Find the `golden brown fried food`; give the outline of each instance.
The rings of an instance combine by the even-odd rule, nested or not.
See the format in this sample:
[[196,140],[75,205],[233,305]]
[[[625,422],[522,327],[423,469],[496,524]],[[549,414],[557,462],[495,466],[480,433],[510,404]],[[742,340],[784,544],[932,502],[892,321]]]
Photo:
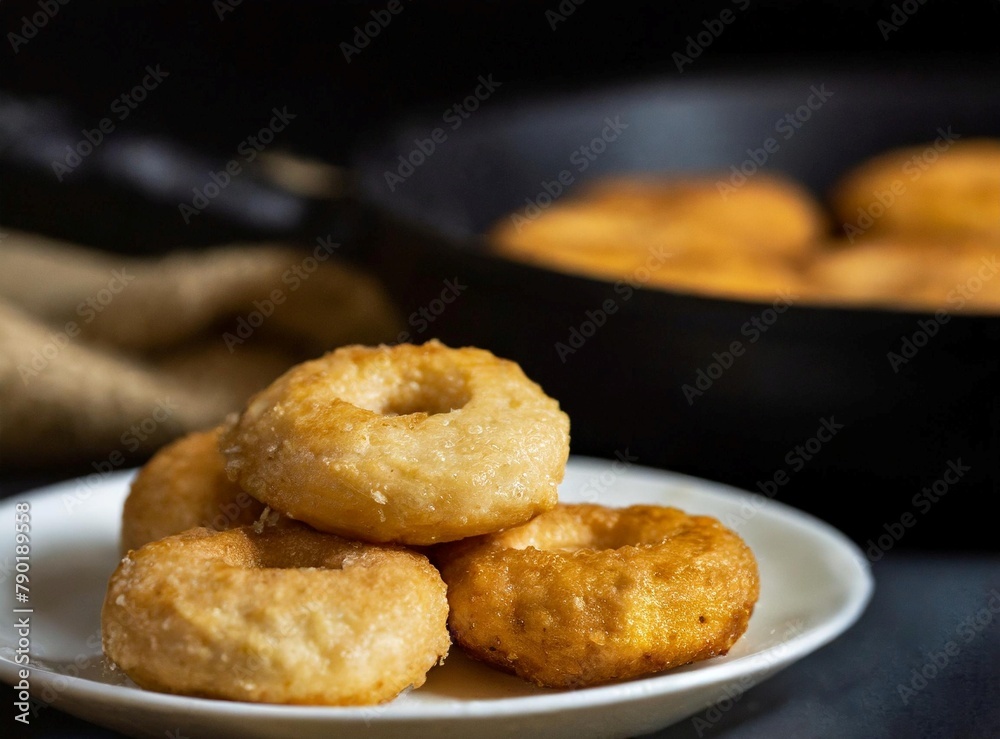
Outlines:
[[787,261],[764,254],[755,255],[739,252],[728,254],[715,252],[708,254],[680,253],[657,268],[650,270],[649,285],[670,290],[735,299],[771,301],[779,297],[789,301],[797,301],[803,294],[803,282],[800,272],[792,268]]
[[[685,235],[677,234],[674,244],[663,240],[646,239],[649,248],[645,251],[607,246],[580,248],[568,243],[554,242],[543,251],[524,252],[518,255],[525,261],[567,272],[615,282],[622,281],[635,287],[646,286],[696,294],[748,299],[772,299],[780,294],[799,294],[802,287],[801,275],[786,258],[765,253],[749,253],[737,245],[727,250],[721,236],[712,236],[712,248],[703,249],[693,245],[706,235],[689,232]],[[513,248],[507,256],[515,256]]]
[[740,538],[711,517],[690,516],[674,508],[646,506],[612,509],[594,505],[562,505],[517,528],[439,547],[434,555],[447,585],[451,612],[448,624],[456,641],[473,657],[542,686],[566,688],[643,675],[726,653],[745,631],[759,593],[757,565],[752,553]]
[[962,310],[966,312],[991,312],[1000,308],[1000,244],[992,244],[982,239],[924,240],[906,240],[896,237],[871,238],[852,246],[833,245],[821,254],[807,271],[806,278],[811,283],[807,290],[813,300],[914,308],[920,310]]
[[[807,252],[826,227],[820,207],[800,186],[782,179],[760,176],[729,192],[721,193],[715,180],[697,179],[614,178],[597,181],[574,197],[555,203],[534,219],[509,217],[498,223],[490,233],[498,251],[510,257],[547,265],[555,254],[555,267],[565,267],[575,254],[588,264],[593,253],[647,255],[652,248],[694,253],[739,251],[794,257]],[[612,276],[619,262],[611,258]]]
[[151,543],[126,555],[110,580],[102,614],[104,653],[134,681],[146,689],[196,696],[272,703],[363,705],[389,700],[410,685],[421,686],[429,669],[447,654],[450,642],[446,625],[448,608],[443,581],[424,556],[403,549],[353,542],[291,524],[254,533],[252,526],[221,532],[197,529]]
[[595,182],[575,196],[555,204],[534,219],[505,219],[490,233],[498,251],[509,258],[594,278],[696,293],[749,299],[770,298],[788,291],[796,293],[801,283],[794,262],[809,254],[826,225],[819,207],[803,189],[782,179],[761,176],[722,194],[717,182],[704,180],[617,178]]
[[147,543],[193,528],[200,527],[223,530],[253,523],[263,512],[264,506],[228,479],[225,470],[225,460],[218,448],[219,428],[190,434],[164,447],[155,454],[136,476],[124,505],[122,524],[121,549],[123,553]]
[[705,250],[720,246],[728,250],[736,246],[752,253],[762,252],[793,257],[808,251],[827,226],[821,207],[803,187],[789,180],[776,176],[759,175],[736,187],[720,187],[719,181],[702,178],[611,178],[597,181],[581,195],[583,199],[607,212],[640,218],[646,235],[690,232],[696,237],[689,248]]
[[833,207],[847,235],[852,241],[861,236],[878,235],[905,236],[915,238],[980,236],[1000,240],[1000,141],[988,139],[949,142],[939,139],[932,144],[895,150],[867,161],[846,175],[834,190],[832,197]]
[[250,400],[247,409],[221,439],[231,478],[273,508],[324,531],[366,540],[426,544],[457,539],[518,524],[555,505],[568,454],[569,421],[556,402],[524,375],[519,366],[478,348],[452,349],[432,340],[421,346],[346,347],[295,367]]

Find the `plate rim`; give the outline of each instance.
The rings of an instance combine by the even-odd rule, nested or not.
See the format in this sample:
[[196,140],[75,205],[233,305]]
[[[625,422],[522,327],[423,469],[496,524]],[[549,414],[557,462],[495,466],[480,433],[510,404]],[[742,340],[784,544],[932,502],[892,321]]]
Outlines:
[[[51,705],[59,705],[67,692],[77,699],[111,702],[133,710],[182,710],[191,716],[238,714],[249,717],[329,721],[339,723],[384,723],[482,718],[498,714],[526,716],[636,701],[649,697],[682,693],[712,684],[723,685],[781,670],[833,641],[857,622],[871,601],[875,585],[870,563],[853,541],[833,526],[811,514],[774,499],[768,499],[769,515],[823,537],[853,564],[856,571],[847,590],[845,603],[817,626],[748,655],[683,673],[667,672],[633,680],[599,685],[577,690],[556,690],[530,695],[482,699],[461,699],[458,712],[453,704],[401,704],[387,710],[392,702],[370,706],[306,706],[242,702],[162,693],[63,674],[31,665],[32,693],[42,686],[65,683],[58,688],[59,696]],[[756,494],[724,483],[634,463],[625,473],[714,497],[722,495],[749,499]],[[68,479],[5,497],[0,503],[0,516],[22,501],[33,503],[58,496],[87,476]],[[139,469],[133,468],[107,473],[100,482],[99,495],[126,485]],[[614,460],[572,454],[568,464],[583,474],[588,469],[606,471]],[[12,687],[22,666],[0,654],[0,679]]]

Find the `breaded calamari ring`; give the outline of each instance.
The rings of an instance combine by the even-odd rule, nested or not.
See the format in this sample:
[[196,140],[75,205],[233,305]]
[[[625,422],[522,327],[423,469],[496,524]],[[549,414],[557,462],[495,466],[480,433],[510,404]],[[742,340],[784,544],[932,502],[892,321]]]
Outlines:
[[518,524],[555,505],[568,454],[569,421],[558,405],[514,363],[475,348],[451,349],[434,340],[420,346],[345,347],[295,367],[251,399],[241,417],[224,434],[221,441],[231,479],[272,508],[324,531],[369,541],[423,544],[454,540]]
[[940,141],[927,145],[894,150],[868,160],[848,173],[834,188],[831,199],[835,211],[848,235],[906,235],[918,238],[949,236],[978,236],[1000,239],[1000,139],[970,139],[951,143],[947,148]]
[[160,449],[141,469],[133,481],[123,509],[121,541],[122,554],[152,541],[193,528],[202,527],[223,530],[250,524],[259,518],[265,507],[228,479],[225,470],[225,460],[218,448],[220,428],[211,430],[192,433]]
[[387,701],[407,687],[423,685],[427,671],[445,656],[449,647],[445,587],[438,573],[423,555],[399,548],[353,542],[291,523],[255,533],[252,526],[221,532],[196,529],[153,542],[127,554],[110,579],[102,613],[103,652],[137,684],[151,690],[196,696],[270,703],[362,705]]
[[451,612],[448,622],[454,638],[471,656],[542,686],[567,688],[644,675],[726,653],[746,629],[759,593],[756,559],[743,541],[713,518],[688,515],[675,508],[639,505],[618,509],[582,504],[562,505],[515,529],[441,546],[433,555],[447,585]]

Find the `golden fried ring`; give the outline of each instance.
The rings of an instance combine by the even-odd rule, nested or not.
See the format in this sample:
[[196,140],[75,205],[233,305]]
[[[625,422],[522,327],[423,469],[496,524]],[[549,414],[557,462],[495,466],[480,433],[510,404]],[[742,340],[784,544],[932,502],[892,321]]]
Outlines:
[[517,213],[495,224],[489,235],[499,253],[512,258],[560,268],[577,256],[581,261],[586,272],[594,273],[593,266],[607,258],[609,268],[602,274],[611,280],[618,277],[630,258],[640,261],[664,251],[671,253],[743,253],[794,259],[809,253],[815,240],[824,232],[827,224],[819,205],[803,187],[781,177],[758,176],[737,187],[725,181],[694,178],[656,178],[636,176],[597,180],[575,195],[553,205],[531,220]]
[[611,281],[622,281],[634,286],[650,286],[672,291],[750,300],[772,299],[782,295],[799,297],[803,279],[788,259],[765,252],[755,253],[736,245],[731,249],[724,248],[722,236],[713,236],[713,248],[701,249],[695,234],[677,235],[675,242],[659,237],[648,237],[648,249],[629,248],[614,240],[603,246],[579,247],[571,243],[548,243],[544,248],[535,250],[514,246],[503,251],[506,256],[560,271]]
[[746,629],[759,592],[757,565],[752,553],[740,538],[711,517],[690,516],[674,508],[646,506],[612,509],[594,505],[561,505],[520,527],[440,547],[434,555],[447,585],[451,610],[449,625],[455,639],[471,656],[544,687],[577,687],[643,675],[726,653]]
[[221,428],[189,434],[159,450],[139,472],[133,482],[124,506],[122,521],[121,550],[123,554],[142,545],[192,528],[201,527],[223,530],[253,523],[263,512],[264,506],[228,479],[225,470],[225,459],[218,449],[218,439]]
[[927,145],[895,150],[869,160],[848,173],[836,187],[832,195],[833,207],[850,239],[871,234],[906,235],[919,238],[936,237],[984,236],[993,239],[1000,238],[1000,141],[988,139],[971,139],[946,146],[940,141]]
[[806,273],[806,278],[812,282],[807,292],[812,300],[819,301],[903,307],[924,311],[959,309],[967,313],[995,313],[1000,305],[1000,280],[997,276],[1000,245],[983,238],[955,238],[933,240],[875,236],[852,246],[836,245],[824,250]]
[[230,477],[270,507],[321,530],[367,541],[425,544],[458,539],[518,524],[555,505],[568,454],[569,417],[516,364],[475,348],[452,349],[434,340],[420,346],[345,347],[295,367],[251,399],[238,421],[222,437]]
[[352,542],[292,523],[255,533],[252,526],[221,532],[197,529],[156,541],[127,554],[111,578],[102,613],[103,646],[106,655],[140,686],[151,690],[195,696],[270,703],[364,705],[389,700],[409,685],[423,685],[427,671],[448,653],[446,586],[425,556],[398,548]]

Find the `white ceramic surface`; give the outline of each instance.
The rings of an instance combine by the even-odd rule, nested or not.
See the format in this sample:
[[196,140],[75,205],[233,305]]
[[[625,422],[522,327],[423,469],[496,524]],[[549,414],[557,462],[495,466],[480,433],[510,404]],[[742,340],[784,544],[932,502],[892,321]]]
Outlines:
[[433,668],[425,685],[383,706],[364,708],[272,706],[180,697],[144,691],[106,667],[99,646],[100,609],[108,577],[116,565],[120,514],[132,471],[66,482],[7,500],[0,506],[0,679],[13,685],[17,680],[14,589],[14,504],[23,500],[31,505],[30,604],[31,612],[31,689],[37,698],[85,719],[134,736],[233,737],[477,737],[543,736],[547,739],[636,736],[684,719],[763,679],[834,639],[858,619],[872,594],[873,582],[864,556],[843,535],[810,516],[772,500],[694,478],[601,460],[572,458],[559,494],[564,502],[595,502],[615,506],[644,503],[675,505],[691,513],[715,515],[740,533],[758,556],[762,593],[748,630],[729,655],[645,678],[574,691],[542,690],[468,660],[454,647],[444,666]]

